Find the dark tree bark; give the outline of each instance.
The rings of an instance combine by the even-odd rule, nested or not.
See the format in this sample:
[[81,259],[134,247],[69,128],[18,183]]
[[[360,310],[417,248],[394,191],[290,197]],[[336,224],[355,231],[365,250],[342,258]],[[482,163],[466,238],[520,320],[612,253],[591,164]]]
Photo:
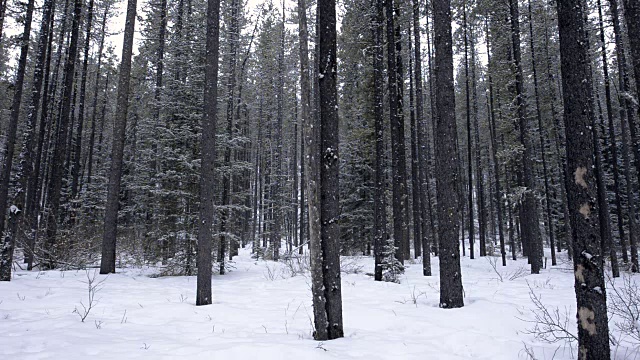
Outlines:
[[375,260],[374,279],[381,282],[383,271],[383,249],[387,239],[387,228],[385,185],[384,164],[383,165],[384,153],[384,125],[383,120],[384,112],[383,108],[384,84],[384,58],[383,49],[384,9],[384,0],[376,0],[374,3],[375,7],[372,20],[373,48],[374,107],[375,167],[374,173],[375,178],[374,203],[374,254]]
[[528,247],[528,254],[531,264],[531,270],[532,274],[539,274],[542,264],[543,250],[539,230],[538,212],[534,193],[535,185],[533,166],[532,142],[529,136],[524,89],[523,90],[524,83],[523,79],[520,42],[519,8],[517,0],[509,0],[510,9],[511,34],[514,59],[515,75],[516,104],[519,122],[520,140],[524,148],[522,156],[522,185],[526,187],[521,203],[520,210],[521,226],[523,241]]
[[79,191],[81,159],[82,139],[84,120],[85,106],[88,64],[91,39],[91,31],[93,16],[94,1],[90,0],[87,10],[86,28],[81,81],[78,112],[78,126],[75,141],[75,147],[72,168],[72,180],[71,193],[72,198],[76,197]]
[[486,43],[488,62],[487,70],[489,91],[488,94],[489,117],[490,125],[490,136],[494,175],[495,187],[495,191],[494,196],[497,209],[496,209],[498,225],[498,230],[502,262],[502,266],[506,266],[506,251],[504,234],[503,213],[503,202],[501,196],[501,187],[499,165],[497,155],[497,135],[495,121],[494,96],[493,83],[491,65],[491,52],[489,32],[487,23],[486,32]]
[[438,90],[435,95],[436,105],[436,173],[437,203],[440,273],[440,308],[456,308],[464,306],[463,291],[461,279],[460,258],[458,242],[459,218],[460,211],[458,193],[458,154],[455,146],[457,135],[455,113],[455,96],[454,91],[452,37],[450,0],[438,0],[433,3],[434,11],[435,53],[435,86]]
[[[317,180],[319,180],[319,199],[320,245],[312,247],[311,258],[316,266],[312,266],[312,291],[314,295],[314,313],[316,320],[314,338],[318,340],[327,340],[339,338],[344,336],[342,313],[341,282],[340,269],[339,225],[337,221],[339,214],[339,176],[338,133],[337,72],[336,19],[335,0],[320,0],[317,5],[319,54],[317,66],[318,74],[320,142],[321,156]],[[322,291],[323,307],[319,307],[315,298],[316,293]],[[318,279],[322,280],[322,289],[317,289]],[[325,318],[321,323],[316,321]]]
[[68,121],[72,115],[71,106],[71,100],[75,70],[75,60],[77,56],[77,46],[80,21],[82,9],[82,0],[75,0],[74,5],[73,16],[69,49],[67,60],[64,69],[64,78],[61,105],[61,110],[58,117],[58,126],[59,132],[56,140],[56,144],[51,165],[51,179],[49,183],[47,196],[48,200],[47,241],[45,245],[47,262],[49,267],[53,267],[55,263],[56,251],[56,239],[58,223],[61,219],[60,206],[60,202],[62,194],[63,178],[65,174],[65,159],[67,143],[67,135]]
[[628,211],[629,241],[631,256],[631,272],[639,272],[637,244],[636,238],[637,234],[636,209],[631,177],[631,170],[630,153],[633,152],[636,169],[640,169],[640,150],[637,145],[633,106],[631,100],[627,95],[630,89],[624,45],[622,37],[618,11],[617,6],[617,0],[609,0],[615,38],[617,61],[618,59],[619,89],[620,115],[622,134],[622,151],[626,183],[627,201]]
[[396,45],[394,19],[394,0],[385,0],[387,47],[387,67],[389,94],[389,110],[391,134],[392,162],[392,200],[393,222],[393,236],[396,249],[396,258],[402,263],[404,263],[405,227],[405,215],[404,199],[405,191],[402,165],[405,161],[402,158],[404,148],[403,135],[401,132],[402,124],[402,117],[400,113],[400,99],[398,87],[399,83],[398,79],[401,78],[397,64]]
[[229,207],[231,200],[231,155],[232,151],[231,147],[231,143],[233,135],[233,121],[236,81],[236,74],[238,39],[238,19],[239,5],[238,0],[231,1],[231,13],[228,25],[229,50],[228,67],[229,76],[227,84],[226,132],[226,142],[224,152],[224,165],[227,169],[222,176],[222,200],[221,205],[223,208],[220,219],[220,234],[221,232],[218,255],[219,269],[220,275],[224,275],[226,270],[224,265],[227,248],[229,241],[226,235],[232,213]]
[[542,114],[540,104],[540,99],[536,63],[536,55],[534,43],[534,37],[532,15],[531,0],[528,0],[528,13],[530,41],[531,61],[532,70],[534,82],[534,86],[536,110],[536,115],[538,124],[541,158],[543,169],[545,199],[550,248],[551,252],[552,266],[557,265],[555,247],[555,240],[554,223],[552,218],[549,179],[549,175],[547,166],[544,133],[545,128],[543,124]]
[[[35,238],[35,233],[37,229],[37,187],[39,175],[39,158],[45,131],[45,123],[41,122],[38,134],[38,150],[34,159],[33,139],[42,95],[43,81],[45,82],[44,89],[47,88],[46,80],[48,76],[48,67],[47,56],[50,60],[50,51],[49,46],[55,7],[55,0],[49,0],[44,3],[38,42],[38,47],[31,92],[31,99],[27,115],[27,132],[25,136],[25,145],[23,149],[22,160],[24,164],[20,186],[27,190],[24,222],[26,226],[27,240],[27,248],[25,252],[25,259],[28,265],[28,270],[32,269],[34,256]],[[46,106],[43,101],[43,107]]]
[[[306,167],[304,159],[306,155],[305,150],[305,133],[304,129],[310,124],[310,108],[311,86],[309,76],[308,34],[306,7],[306,0],[298,0],[299,40],[300,75],[301,97],[301,120],[302,124],[301,131],[301,154],[302,158],[301,162],[300,179],[300,241],[302,245],[306,238],[305,231],[306,229],[304,212],[306,180]],[[299,246],[299,251],[301,255],[303,252],[303,246]]]
[[285,11],[283,5],[283,13],[279,54],[278,55],[278,75],[277,108],[277,115],[275,132],[274,137],[276,148],[273,154],[273,164],[275,168],[272,185],[273,223],[273,228],[271,232],[271,241],[273,248],[273,258],[277,261],[279,257],[283,219],[284,215],[283,210],[283,205],[284,199],[282,191],[282,184],[284,177],[282,164],[284,155],[283,148],[282,130],[284,118],[284,72],[285,20]]
[[478,110],[477,79],[476,74],[476,55],[475,37],[472,26],[470,30],[471,46],[471,70],[472,92],[473,99],[472,102],[472,107],[474,122],[475,156],[476,172],[475,171],[476,189],[476,197],[478,213],[479,255],[486,256],[486,236],[487,228],[484,187],[484,170],[481,158],[480,139],[480,130]]
[[115,264],[117,227],[123,158],[129,96],[131,65],[137,0],[128,0],[121,64],[118,82],[117,99],[117,109],[114,120],[114,130],[107,198],[105,209],[104,231],[102,245],[102,254],[100,272],[102,274],[115,273]]
[[203,113],[201,143],[201,152],[200,203],[198,229],[198,243],[196,264],[198,271],[197,276],[196,305],[208,305],[212,303],[211,275],[212,259],[212,227],[214,219],[215,178],[214,165],[216,154],[215,147],[217,103],[218,64],[219,50],[219,32],[220,0],[208,0],[207,11],[207,21],[204,106]]
[[[623,255],[626,255],[625,240],[625,233],[623,219],[620,183],[620,173],[618,161],[618,151],[616,143],[615,131],[613,119],[613,112],[611,94],[611,84],[608,67],[603,17],[602,12],[601,1],[597,0],[602,61],[602,66],[604,79],[605,97],[605,101],[607,116],[608,134],[612,144],[610,149],[613,166],[613,189],[615,196],[616,213],[618,221],[618,226],[619,238],[625,250]],[[609,231],[609,242],[605,245],[609,247],[612,266],[612,272],[614,277],[619,277],[619,270],[617,258],[617,251]],[[603,206],[603,202],[599,201],[600,206]],[[604,204],[608,204],[605,200]],[[602,200],[599,196],[599,200]]]
[[[15,244],[15,231],[19,217],[24,210],[13,203],[9,210],[9,229],[7,238],[4,235],[4,224],[7,211],[9,182],[12,168],[14,155],[17,129],[27,62],[30,38],[31,26],[34,8],[34,0],[28,0],[24,21],[24,29],[20,41],[20,54],[16,79],[14,87],[14,93],[11,105],[9,124],[4,152],[4,160],[0,177],[0,235],[3,245],[0,251],[0,281],[10,281],[11,277],[11,269]],[[24,198],[23,190],[18,189],[17,197]]]
[[[411,157],[411,172],[412,194],[413,235],[414,243],[414,257],[416,258],[421,255],[422,236],[421,232],[422,228],[421,225],[423,221],[421,214],[422,205],[420,199],[421,188],[419,180],[419,167],[418,148],[417,133],[416,116],[414,94],[413,61],[411,53],[409,56],[409,71],[410,89],[409,93],[410,107],[410,135]],[[412,50],[411,40],[409,42],[409,50]]]
[[463,1],[463,18],[464,40],[464,50],[465,82],[466,119],[467,141],[467,198],[468,202],[467,207],[469,218],[469,227],[468,231],[470,251],[470,259],[475,259],[475,238],[474,234],[475,230],[475,226],[473,200],[473,181],[472,158],[471,116],[470,93],[469,63],[468,52],[468,27],[467,18],[466,1]]
[[603,265],[598,220],[593,211],[597,211],[595,176],[593,169],[593,143],[592,132],[588,129],[594,123],[592,119],[594,115],[592,107],[593,98],[589,57],[585,27],[583,0],[559,0],[558,10],[562,79],[567,145],[567,167],[574,175],[572,181],[567,182],[567,190],[572,223],[575,282],[577,305],[579,359],[610,359],[609,335]]
[[[417,152],[418,166],[418,184],[420,208],[419,216],[421,221],[420,226],[420,233],[422,237],[413,241],[421,241],[423,276],[431,276],[431,242],[429,236],[429,231],[428,222],[432,225],[433,219],[429,216],[431,211],[429,181],[426,174],[428,170],[428,159],[427,155],[429,146],[429,142],[426,136],[427,125],[424,117],[422,65],[420,37],[420,5],[418,0],[412,0],[413,12],[414,57],[415,96],[416,100],[417,144],[415,148]],[[420,255],[416,252],[415,257]]]

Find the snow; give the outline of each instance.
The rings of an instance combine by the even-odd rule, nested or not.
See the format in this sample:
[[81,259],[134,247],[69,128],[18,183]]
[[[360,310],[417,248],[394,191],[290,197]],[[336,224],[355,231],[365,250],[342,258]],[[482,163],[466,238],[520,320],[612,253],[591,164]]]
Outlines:
[[539,295],[545,305],[568,310],[570,330],[575,331],[575,300],[573,272],[570,263],[542,270],[540,275],[528,275],[526,260],[510,261],[505,269],[498,264],[495,271],[486,258],[462,259],[462,276],[465,293],[465,307],[457,309],[439,309],[439,273],[437,257],[432,259],[433,277],[423,277],[420,260],[410,263],[399,284],[376,282],[367,274],[373,272],[373,258],[343,258],[343,262],[363,266],[362,273],[342,273],[342,289],[345,338],[317,343],[312,338],[311,280],[308,276],[299,275],[291,277],[284,263],[251,260],[249,250],[242,248],[235,262],[235,270],[226,275],[213,277],[213,305],[195,307],[196,277],[150,277],[158,268],[125,268],[110,276],[96,275],[96,282],[106,278],[96,296],[97,301],[84,323],[73,310],[88,302],[87,274],[83,271],[16,272],[11,282],[0,283],[0,359],[183,359],[400,359],[526,359],[525,345],[534,350],[537,359],[572,359],[572,352],[561,344],[543,344],[526,331],[534,326],[524,320],[533,320],[529,287]]

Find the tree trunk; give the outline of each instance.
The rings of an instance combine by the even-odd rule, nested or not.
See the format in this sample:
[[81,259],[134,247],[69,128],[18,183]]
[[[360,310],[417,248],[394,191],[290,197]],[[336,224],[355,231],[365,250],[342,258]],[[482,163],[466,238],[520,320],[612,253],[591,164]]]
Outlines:
[[114,130],[107,198],[105,209],[104,231],[102,245],[102,254],[100,272],[102,274],[115,273],[117,225],[123,160],[123,154],[125,139],[131,67],[131,60],[133,45],[137,0],[128,0],[121,63],[118,84],[116,112],[114,120]]
[[537,121],[538,121],[541,157],[543,168],[544,185],[547,221],[548,227],[550,248],[551,252],[552,266],[557,265],[555,249],[555,238],[551,207],[549,184],[549,176],[547,166],[545,146],[544,136],[543,132],[545,128],[543,124],[540,102],[536,64],[533,27],[532,15],[531,0],[528,0],[528,14],[530,39],[531,63],[533,74]]
[[[24,28],[22,36],[20,40],[20,56],[18,62],[18,68],[15,82],[13,99],[11,104],[9,125],[4,152],[4,161],[0,178],[0,237],[2,237],[3,244],[0,254],[0,281],[10,281],[11,277],[11,270],[13,258],[13,252],[15,244],[15,229],[18,220],[17,218],[25,210],[20,208],[21,204],[12,204],[9,210],[9,227],[8,236],[4,237],[4,228],[5,216],[8,203],[8,195],[9,183],[13,162],[18,123],[24,83],[30,39],[31,26],[34,7],[34,0],[29,0],[27,4],[26,12],[24,20]],[[23,190],[18,189],[16,196],[23,199],[24,195]]]
[[529,135],[526,112],[523,76],[521,63],[520,33],[518,0],[509,0],[510,8],[511,36],[513,49],[515,72],[516,106],[519,120],[520,140],[524,148],[522,156],[522,185],[526,187],[526,191],[523,195],[520,208],[522,228],[522,242],[528,246],[528,254],[531,264],[531,274],[538,274],[542,266],[543,250],[539,230],[538,211],[534,193],[535,189],[535,183],[533,169],[532,145]]
[[[623,254],[626,258],[625,233],[623,219],[620,183],[620,175],[618,159],[618,155],[613,118],[613,113],[610,84],[610,80],[608,67],[606,46],[603,17],[602,12],[601,1],[597,0],[600,37],[603,74],[604,78],[605,98],[605,102],[607,114],[608,133],[612,145],[610,148],[613,166],[613,186],[615,197],[616,213],[618,220],[618,229],[620,241],[624,250]],[[605,245],[609,247],[612,266],[612,272],[614,277],[619,277],[619,269],[617,259],[617,251],[609,231],[609,242]],[[602,199],[600,188],[599,189],[599,200],[605,200],[607,195],[605,191],[605,199]],[[599,201],[600,206],[603,206],[602,201]],[[603,204],[607,204],[606,200]]]
[[491,66],[491,53],[489,33],[487,24],[486,35],[486,43],[488,62],[487,69],[489,93],[488,103],[489,107],[490,135],[492,156],[494,172],[495,190],[494,196],[495,198],[498,226],[498,230],[502,262],[502,266],[506,266],[506,252],[503,221],[503,204],[501,190],[500,174],[497,153],[497,143],[496,139],[497,135],[495,121],[494,96]]
[[[622,38],[619,18],[617,6],[617,0],[609,0],[613,23],[618,63],[620,102],[620,115],[623,140],[622,142],[624,148],[622,148],[625,171],[628,209],[629,225],[629,240],[631,256],[631,272],[639,272],[637,244],[636,238],[637,234],[636,212],[635,201],[632,185],[631,173],[630,152],[633,152],[636,169],[640,170],[640,150],[637,145],[637,137],[635,126],[633,106],[628,94],[630,90],[626,59],[624,45]],[[630,139],[625,140],[626,133],[625,128],[625,122],[630,135]]]
[[610,359],[609,335],[605,288],[600,238],[598,230],[598,222],[593,213],[597,205],[595,182],[595,175],[593,171],[593,138],[589,127],[593,125],[592,88],[585,19],[582,0],[559,0],[558,11],[563,94],[566,128],[568,169],[573,169],[574,181],[566,182],[573,229],[573,246],[578,328],[578,351],[580,359]]
[[439,91],[435,94],[437,122],[435,135],[436,143],[436,165],[438,233],[440,252],[439,258],[440,264],[440,308],[456,308],[464,306],[458,240],[459,221],[458,174],[458,154],[455,146],[457,135],[455,113],[455,96],[454,91],[451,16],[450,0],[434,1],[435,61],[435,87]]
[[384,0],[375,0],[372,19],[373,50],[374,102],[373,106],[374,110],[375,154],[375,168],[374,173],[375,179],[374,200],[374,260],[375,258],[374,279],[381,282],[383,271],[383,253],[387,238],[386,198],[385,194],[384,153],[384,125],[383,120],[384,112],[383,108],[384,96],[384,63],[383,45],[384,13]]
[[397,260],[404,264],[405,227],[404,198],[405,194],[403,184],[402,157],[404,146],[403,137],[401,133],[402,123],[402,118],[400,114],[400,100],[398,87],[401,76],[398,72],[396,46],[394,19],[394,0],[385,0],[387,45],[387,66],[389,93],[389,110],[391,133],[392,163],[392,184],[393,235]]
[[[335,0],[320,0],[317,5],[318,13],[318,35],[319,51],[317,67],[319,96],[320,144],[318,155],[321,155],[319,170],[315,179],[319,182],[319,205],[320,243],[312,247],[311,258],[313,262],[312,269],[312,290],[314,297],[315,333],[313,337],[317,340],[327,340],[339,338],[344,336],[342,316],[339,233],[340,229],[337,220],[339,213],[339,192],[338,173],[339,169],[338,140],[338,111],[337,96],[336,21]],[[321,292],[321,300],[315,300],[315,294]],[[318,280],[322,280],[322,287],[318,289]],[[318,308],[320,302],[325,306]],[[323,322],[316,322],[321,318]]]
[[469,218],[469,222],[468,237],[470,249],[470,259],[475,259],[475,238],[474,234],[475,230],[475,226],[473,200],[473,182],[472,159],[472,149],[471,124],[470,86],[468,48],[468,29],[466,5],[466,1],[463,1],[463,18],[464,40],[464,50],[465,82],[465,101],[467,139],[467,188],[468,190],[467,197],[468,202],[467,207]]
[[211,254],[212,246],[212,227],[214,219],[215,178],[214,165],[216,154],[216,144],[215,140],[216,132],[217,97],[219,42],[219,30],[220,0],[208,0],[207,11],[207,20],[205,78],[205,87],[201,142],[201,150],[200,203],[198,227],[198,243],[196,264],[198,271],[197,276],[196,305],[208,305],[212,303],[211,275],[212,258]]

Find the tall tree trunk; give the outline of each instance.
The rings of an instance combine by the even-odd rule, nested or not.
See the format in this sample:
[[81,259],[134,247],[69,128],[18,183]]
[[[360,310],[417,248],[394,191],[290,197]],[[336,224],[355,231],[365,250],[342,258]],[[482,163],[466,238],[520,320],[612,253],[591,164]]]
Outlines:
[[521,218],[523,243],[526,243],[528,247],[528,254],[531,264],[531,274],[538,274],[542,266],[543,250],[539,230],[538,211],[534,193],[535,189],[535,184],[533,170],[533,166],[532,143],[529,137],[528,125],[526,113],[526,107],[523,76],[521,62],[520,33],[518,0],[509,0],[510,9],[511,35],[514,59],[515,73],[516,104],[519,122],[520,140],[524,148],[522,156],[522,184],[526,189],[521,202],[520,211]]
[[323,297],[325,300],[323,308],[317,308],[314,301],[314,312],[326,312],[326,322],[316,324],[316,332],[314,336],[316,340],[327,340],[339,338],[344,336],[342,316],[342,306],[340,264],[339,225],[337,220],[340,214],[339,203],[339,171],[338,132],[337,73],[337,45],[335,0],[319,0],[317,5],[318,17],[318,36],[319,50],[317,70],[318,77],[320,134],[320,165],[317,179],[320,183],[319,189],[320,207],[320,248],[314,247],[311,256],[316,265],[320,259],[322,273],[319,275],[317,266],[312,273],[313,278],[321,277]]
[[486,43],[488,62],[487,69],[489,93],[488,103],[489,107],[490,135],[491,147],[494,172],[495,190],[494,196],[495,198],[498,226],[498,230],[502,262],[502,266],[506,266],[506,251],[504,234],[503,213],[503,200],[502,202],[500,175],[497,153],[497,136],[495,120],[494,97],[493,83],[491,65],[491,51],[488,24],[486,25]]
[[582,0],[559,0],[558,5],[558,19],[559,29],[563,94],[567,144],[567,168],[574,173],[573,181],[567,182],[573,232],[573,246],[578,328],[578,351],[580,359],[610,359],[609,335],[602,253],[597,221],[593,214],[597,205],[595,182],[595,175],[593,171],[593,138],[589,127],[593,125],[592,88],[585,18]]
[[458,193],[458,154],[455,146],[457,135],[455,112],[455,101],[453,71],[453,60],[450,0],[441,0],[433,2],[434,12],[435,52],[435,87],[439,91],[435,94],[436,106],[436,165],[438,233],[440,253],[439,257],[440,267],[440,301],[439,306],[443,308],[456,308],[464,306],[458,240],[459,215],[460,211]]
[[211,253],[212,247],[212,227],[214,219],[215,177],[214,166],[216,155],[215,147],[217,103],[218,63],[219,51],[219,32],[220,0],[208,0],[207,11],[207,21],[205,71],[205,86],[201,141],[201,150],[200,203],[198,227],[198,243],[196,264],[198,271],[197,276],[196,305],[208,305],[212,303],[211,277],[212,257]]
[[[571,230],[570,217],[566,187],[569,177],[564,158],[561,147],[564,147],[565,143],[561,135],[560,117],[556,108],[555,101],[551,100],[550,105],[551,109],[555,135],[554,140],[556,151],[556,155],[558,171],[561,183],[560,190],[564,221],[564,241],[568,251],[567,252],[569,259],[572,259],[571,240]],[[550,99],[556,99],[556,88],[554,79],[554,75],[551,69],[552,59],[549,50],[549,38],[547,20],[545,15],[543,24],[545,31],[545,51],[547,67],[547,83],[550,93]],[[560,248],[558,243],[558,252]]]
[[545,145],[544,136],[544,128],[541,110],[536,63],[533,26],[531,0],[528,0],[528,13],[530,41],[531,61],[534,82],[534,86],[536,109],[536,114],[538,123],[541,157],[543,168],[544,185],[546,209],[550,248],[551,252],[552,266],[557,265],[555,249],[555,239],[554,226],[551,209],[549,178],[547,166]]
[[31,98],[27,115],[27,122],[28,130],[26,134],[22,157],[24,163],[20,187],[27,190],[24,222],[26,226],[25,231],[27,235],[27,249],[25,249],[25,260],[30,271],[33,265],[35,242],[35,237],[37,229],[37,187],[39,175],[39,158],[45,131],[45,123],[41,122],[38,134],[38,149],[34,159],[33,139],[40,105],[42,97],[43,82],[45,82],[44,89],[47,89],[48,65],[47,58],[51,59],[49,46],[55,7],[55,0],[49,0],[44,3],[38,42],[38,47],[31,92]]
[[428,218],[431,210],[429,185],[427,176],[428,166],[428,161],[427,154],[430,146],[426,134],[427,131],[426,120],[424,116],[422,66],[420,33],[420,5],[418,0],[412,0],[413,12],[412,16],[413,24],[414,46],[414,65],[416,113],[417,138],[415,150],[417,151],[418,169],[418,187],[419,195],[418,199],[420,204],[419,214],[420,222],[420,233],[421,237],[413,240],[421,242],[421,255],[416,252],[415,257],[422,255],[423,276],[431,276],[431,252],[430,248],[432,242],[429,235],[429,222],[432,226],[432,218]]
[[284,118],[284,73],[285,19],[285,10],[283,5],[283,13],[279,54],[278,59],[278,82],[277,105],[277,114],[275,134],[275,142],[276,148],[273,155],[273,162],[275,169],[272,185],[273,223],[273,228],[271,234],[271,241],[273,248],[273,257],[276,262],[279,258],[281,239],[281,234],[284,215],[283,208],[284,198],[282,192],[282,185],[284,177],[282,166],[284,155],[284,150],[282,136],[282,130]]
[[[410,105],[410,130],[411,162],[412,203],[414,250],[415,259],[421,255],[422,236],[421,232],[422,228],[420,224],[424,221],[421,216],[421,205],[420,198],[421,188],[419,180],[419,166],[418,149],[417,132],[414,92],[413,64],[412,54],[409,55],[409,71],[410,91],[409,95]],[[409,40],[409,50],[412,51],[412,42]]]
[[[301,120],[302,124],[301,131],[301,156],[300,197],[300,242],[302,243],[306,240],[305,232],[306,228],[305,221],[304,212],[306,181],[305,175],[307,166],[304,160],[307,154],[305,152],[305,129],[311,123],[310,108],[311,86],[309,76],[308,34],[306,7],[306,0],[297,0],[298,8],[299,34],[300,81],[301,91]],[[299,250],[301,255],[304,247],[300,246]]]
[[471,46],[471,70],[472,92],[473,99],[472,106],[474,125],[475,151],[476,177],[476,196],[478,213],[479,235],[479,256],[486,256],[486,241],[487,227],[485,203],[484,184],[484,170],[481,158],[480,137],[480,130],[478,110],[477,79],[476,74],[476,59],[475,55],[476,51],[475,40],[475,36],[473,32],[473,26],[470,30]]
[[[26,13],[24,19],[24,28],[22,36],[20,40],[20,54],[18,62],[18,68],[15,82],[13,99],[11,104],[9,124],[4,152],[4,160],[0,177],[0,237],[3,243],[0,253],[0,281],[10,281],[11,277],[11,271],[15,241],[14,235],[18,220],[18,218],[25,209],[20,208],[22,204],[12,204],[9,210],[9,227],[8,236],[5,238],[4,227],[5,217],[7,212],[9,183],[13,162],[18,123],[24,83],[30,39],[31,26],[34,8],[34,0],[29,0],[27,4]],[[16,197],[24,199],[24,194],[22,189],[18,189]]]
[[77,57],[77,46],[79,31],[80,20],[82,9],[82,0],[75,0],[74,5],[73,17],[70,42],[68,55],[64,70],[64,79],[60,113],[58,117],[59,121],[58,127],[59,131],[57,138],[51,166],[52,172],[47,195],[48,199],[47,242],[45,248],[46,250],[47,266],[53,267],[56,260],[56,239],[58,222],[61,221],[60,206],[60,201],[62,194],[63,179],[65,171],[64,167],[67,143],[67,135],[68,121],[72,115],[71,106],[71,95],[72,95],[75,70],[75,60]]
[[[615,197],[616,213],[618,220],[618,227],[619,237],[623,250],[623,254],[626,258],[625,233],[623,219],[620,183],[620,173],[618,159],[618,151],[616,142],[611,94],[611,84],[608,67],[606,46],[603,17],[602,12],[601,1],[597,0],[601,49],[603,74],[604,78],[605,100],[607,114],[608,134],[611,140],[612,145],[610,148],[613,166],[613,186]],[[612,272],[614,277],[619,277],[619,271],[617,257],[617,251],[609,231],[609,242],[605,245],[609,247],[612,266]],[[603,206],[602,201],[599,206]],[[601,195],[601,191],[599,191],[599,196]],[[605,200],[604,204],[608,204]]]
[[[631,268],[632,272],[639,272],[637,244],[636,238],[637,234],[636,212],[635,199],[633,192],[630,165],[630,152],[633,152],[636,169],[640,171],[640,150],[637,145],[637,136],[635,128],[634,113],[631,101],[628,95],[630,87],[624,45],[621,32],[619,17],[617,6],[617,0],[609,0],[613,24],[618,64],[619,84],[620,115],[623,141],[622,139],[623,148],[622,148],[625,171],[628,209],[629,227],[629,240],[631,256]],[[630,137],[626,141],[625,121]]]
[[393,236],[396,249],[396,257],[399,262],[404,263],[405,228],[404,195],[402,163],[401,155],[403,154],[404,142],[401,141],[403,137],[401,133],[402,118],[400,114],[398,80],[402,76],[398,74],[394,18],[394,0],[385,0],[387,45],[387,68],[389,92],[389,110],[391,133],[392,163],[392,196],[393,224]]
[[116,104],[117,109],[114,120],[114,130],[107,198],[105,209],[104,230],[102,245],[102,254],[100,272],[102,274],[115,273],[117,225],[121,179],[123,164],[123,152],[124,148],[129,96],[131,65],[137,0],[128,0],[121,63],[118,84]]
[[465,101],[467,139],[467,174],[468,204],[467,204],[469,219],[469,226],[468,233],[470,249],[470,259],[474,259],[475,255],[475,238],[474,234],[475,230],[475,226],[473,200],[473,182],[472,159],[472,152],[471,121],[470,88],[469,68],[468,45],[468,27],[467,18],[466,1],[463,1],[463,18],[464,40],[464,48],[465,84]]
[[221,206],[223,207],[220,219],[220,233],[221,233],[218,253],[219,271],[221,275],[225,275],[225,268],[224,263],[227,250],[228,241],[226,234],[229,230],[229,224],[232,214],[229,206],[231,202],[231,180],[232,176],[231,171],[231,144],[233,136],[233,122],[235,97],[237,55],[238,41],[237,37],[238,33],[238,21],[239,5],[238,0],[231,1],[231,13],[228,25],[229,48],[227,94],[226,123],[226,142],[224,150],[224,165],[226,169],[222,176],[222,185],[223,185]]
[[374,97],[373,97],[375,145],[375,164],[374,175],[375,179],[374,196],[374,259],[375,266],[374,271],[374,279],[381,282],[383,273],[383,253],[387,238],[386,196],[385,195],[385,179],[383,159],[384,159],[384,125],[383,120],[384,112],[383,108],[384,96],[384,63],[383,43],[384,15],[384,0],[376,0],[373,4],[374,6],[372,19],[373,55]]

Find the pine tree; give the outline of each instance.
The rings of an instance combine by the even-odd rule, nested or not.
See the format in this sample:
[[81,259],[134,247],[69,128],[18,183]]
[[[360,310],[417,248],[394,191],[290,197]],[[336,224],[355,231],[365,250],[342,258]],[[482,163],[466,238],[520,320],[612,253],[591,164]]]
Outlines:
[[593,151],[592,132],[587,129],[594,124],[591,120],[594,115],[592,107],[593,96],[588,57],[588,43],[586,37],[585,9],[581,0],[563,0],[558,2],[558,11],[563,94],[566,126],[567,150],[567,166],[573,174],[574,181],[567,182],[567,190],[572,219],[575,289],[577,301],[578,339],[578,351],[580,359],[610,359],[609,338],[603,263],[598,224],[593,214],[597,207],[592,155]]

